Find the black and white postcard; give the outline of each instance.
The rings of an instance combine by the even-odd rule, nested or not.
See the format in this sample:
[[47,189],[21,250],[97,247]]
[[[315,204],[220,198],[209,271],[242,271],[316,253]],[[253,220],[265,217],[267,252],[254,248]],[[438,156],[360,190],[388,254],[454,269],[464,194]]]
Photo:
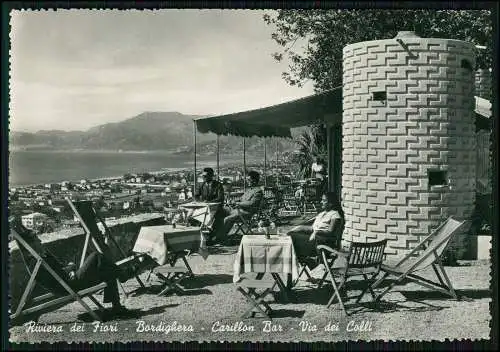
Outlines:
[[495,95],[493,18],[490,9],[235,9],[58,9],[36,10],[19,8],[10,10],[8,160],[8,236],[9,266],[9,340],[13,343],[68,342],[294,342],[490,340],[492,331],[492,242],[497,234],[495,210],[496,154],[493,130]]

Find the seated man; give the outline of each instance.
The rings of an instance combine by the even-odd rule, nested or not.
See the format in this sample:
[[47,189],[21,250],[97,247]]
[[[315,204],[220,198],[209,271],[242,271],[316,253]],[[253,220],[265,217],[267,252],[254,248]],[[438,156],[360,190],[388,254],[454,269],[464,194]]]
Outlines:
[[321,204],[323,210],[316,216],[312,225],[301,225],[297,226],[288,232],[292,239],[297,256],[307,262],[308,266],[312,268],[316,266],[316,261],[307,259],[316,256],[316,247],[321,244],[336,248],[341,239],[344,227],[345,220],[343,211],[336,195],[332,192],[328,192],[322,195]]
[[195,199],[199,201],[208,202],[217,202],[222,204],[224,201],[224,190],[222,184],[216,180],[213,179],[214,175],[214,170],[209,167],[203,169],[202,178],[203,176],[204,181],[196,192]]
[[250,171],[248,174],[249,187],[242,196],[240,202],[237,202],[233,208],[225,208],[223,209],[225,217],[224,219],[223,228],[219,232],[216,239],[220,242],[224,241],[233,226],[241,216],[250,217],[257,212],[261,204],[263,197],[263,191],[258,185],[260,176],[258,172],[254,171]]
[[[205,202],[216,203],[220,204],[214,215],[214,219],[212,224],[212,230],[208,235],[209,239],[208,242],[211,243],[211,238],[216,235],[216,231],[222,227],[224,214],[223,216],[222,206],[224,201],[224,190],[222,184],[218,181],[214,179],[214,170],[209,167],[203,169],[202,178],[203,176],[204,181],[198,189],[195,195],[195,200]],[[191,217],[193,211],[190,211],[187,215],[189,225],[200,226],[201,222]]]
[[[96,251],[90,254],[85,260],[82,266],[75,271],[72,267],[74,264],[64,266],[54,255],[44,248],[41,241],[38,236],[23,226],[18,218],[12,216],[9,221],[10,226],[33,248],[62,279],[66,281],[73,290],[77,291],[94,286],[105,281],[107,285],[104,289],[103,303],[112,303],[111,315],[123,315],[130,311],[121,304],[116,280],[119,279],[122,283],[128,279],[128,272],[119,268],[104,255]],[[37,280],[42,286],[54,293],[66,295],[68,293],[60,283],[42,266],[38,273]],[[106,247],[102,249],[109,252],[109,248]]]

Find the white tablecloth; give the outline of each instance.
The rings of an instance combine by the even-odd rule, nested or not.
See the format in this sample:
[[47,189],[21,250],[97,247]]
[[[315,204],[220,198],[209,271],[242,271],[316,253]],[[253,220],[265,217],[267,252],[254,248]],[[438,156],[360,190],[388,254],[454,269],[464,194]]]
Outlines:
[[159,265],[163,265],[167,263],[168,252],[180,252],[184,250],[198,251],[200,247],[201,239],[200,227],[189,227],[178,225],[174,229],[172,225],[163,225],[159,226],[143,226],[140,231],[132,252],[149,254]]
[[289,236],[285,236],[271,235],[269,240],[263,235],[245,235],[242,239],[234,264],[233,283],[239,282],[241,274],[250,272],[257,273],[266,273],[291,274],[294,281],[298,278],[299,267],[292,240]]

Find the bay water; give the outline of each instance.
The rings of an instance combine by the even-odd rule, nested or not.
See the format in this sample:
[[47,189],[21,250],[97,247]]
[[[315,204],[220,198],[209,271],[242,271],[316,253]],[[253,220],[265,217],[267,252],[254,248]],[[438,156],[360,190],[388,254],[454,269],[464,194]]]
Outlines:
[[[165,170],[192,169],[195,157],[191,154],[174,154],[166,151],[150,152],[78,151],[47,151],[17,150],[9,152],[9,187],[66,181],[78,181],[85,178],[90,179],[119,176],[129,173],[137,173]],[[197,156],[197,169],[209,166],[216,168],[216,155],[205,156]],[[230,164],[242,164],[242,155],[220,156],[220,166]],[[249,157],[246,162],[251,162],[255,158]]]

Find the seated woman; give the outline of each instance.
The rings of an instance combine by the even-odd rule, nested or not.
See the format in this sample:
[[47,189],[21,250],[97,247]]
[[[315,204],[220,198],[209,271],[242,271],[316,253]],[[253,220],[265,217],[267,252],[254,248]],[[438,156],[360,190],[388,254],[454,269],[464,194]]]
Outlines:
[[311,258],[316,256],[316,247],[321,244],[336,248],[340,242],[345,223],[344,214],[339,201],[334,192],[326,192],[321,198],[322,211],[316,216],[312,225],[301,225],[297,226],[288,232],[292,239],[297,256],[303,260],[311,268],[316,266],[317,261]]
[[[128,279],[129,272],[120,269],[104,255],[96,251],[88,255],[81,267],[75,271],[72,267],[75,264],[65,265],[58,260],[54,255],[44,248],[42,243],[38,236],[21,224],[20,220],[16,216],[9,219],[9,224],[47,263],[73,290],[78,291],[104,282],[108,285],[104,288],[104,293],[103,302],[113,304],[110,313],[113,316],[126,314],[130,311],[121,304],[116,280],[119,279],[122,283]],[[68,293],[60,283],[42,266],[38,272],[37,281],[41,286],[54,293],[65,295]],[[106,247],[102,249],[109,252],[109,248]]]

